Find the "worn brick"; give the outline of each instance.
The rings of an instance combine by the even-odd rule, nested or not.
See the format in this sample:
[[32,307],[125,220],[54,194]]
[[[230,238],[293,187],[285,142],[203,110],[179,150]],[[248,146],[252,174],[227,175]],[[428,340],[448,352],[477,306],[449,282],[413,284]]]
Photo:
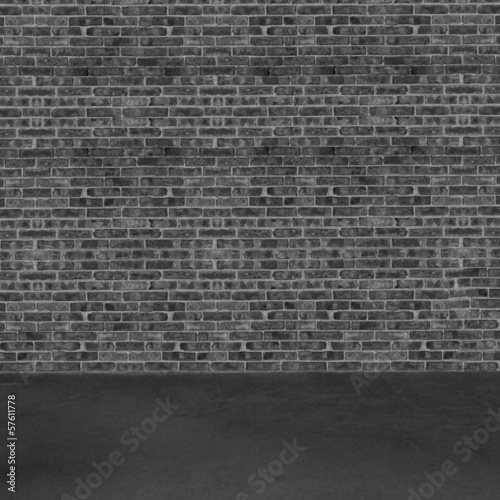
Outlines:
[[215,2],[102,0],[0,7],[2,65],[0,69],[0,328],[0,371],[163,372],[316,371],[497,371],[499,366],[500,248],[498,171],[500,120],[497,40],[500,9],[495,3],[379,2]]

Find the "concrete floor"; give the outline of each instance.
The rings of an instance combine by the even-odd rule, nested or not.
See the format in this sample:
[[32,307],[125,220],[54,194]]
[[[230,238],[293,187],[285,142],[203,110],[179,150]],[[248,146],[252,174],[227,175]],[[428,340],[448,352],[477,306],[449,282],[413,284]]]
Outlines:
[[[384,374],[370,381],[357,374],[354,388],[350,374],[234,374],[145,376],[77,375],[31,376],[24,382],[18,374],[0,376],[0,395],[5,403],[9,394],[17,395],[17,485],[16,500],[67,500],[88,498],[95,500],[401,500],[437,499],[456,500],[498,500],[500,496],[500,436],[490,418],[488,431],[484,431],[489,407],[493,413],[500,413],[499,375],[495,373],[475,374],[452,373]],[[115,464],[96,470],[94,466],[111,459]],[[472,439],[473,454],[462,440],[469,435]],[[171,405],[161,410],[157,400],[165,402],[169,396]],[[9,498],[5,483],[2,487],[1,498]],[[78,488],[77,478],[91,485]],[[424,473],[434,474],[435,487]],[[449,475],[437,472],[444,467]],[[140,432],[133,438],[134,426]],[[2,471],[7,459],[2,456]]]

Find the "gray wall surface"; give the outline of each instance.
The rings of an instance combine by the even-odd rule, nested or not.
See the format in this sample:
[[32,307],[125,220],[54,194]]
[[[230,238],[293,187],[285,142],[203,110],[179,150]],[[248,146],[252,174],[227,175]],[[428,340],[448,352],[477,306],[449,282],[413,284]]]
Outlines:
[[443,2],[323,1],[208,2],[125,0],[54,2],[41,0],[1,3],[0,130],[0,371],[95,371],[498,370],[500,301],[500,4],[493,2]]

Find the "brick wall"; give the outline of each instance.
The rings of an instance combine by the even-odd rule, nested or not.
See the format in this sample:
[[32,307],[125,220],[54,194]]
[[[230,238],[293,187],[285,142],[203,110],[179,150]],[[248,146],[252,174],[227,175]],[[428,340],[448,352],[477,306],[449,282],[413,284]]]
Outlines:
[[500,4],[495,2],[339,1],[322,2],[125,0],[22,1],[1,3],[0,130],[1,181],[0,216],[0,369],[4,371],[111,371],[498,370],[500,306]]

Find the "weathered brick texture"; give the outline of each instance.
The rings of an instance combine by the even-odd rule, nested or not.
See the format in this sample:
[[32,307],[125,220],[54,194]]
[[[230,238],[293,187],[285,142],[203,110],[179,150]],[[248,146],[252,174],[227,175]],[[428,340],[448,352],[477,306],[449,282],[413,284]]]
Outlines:
[[498,2],[341,1],[301,1],[71,0],[5,0],[0,4],[1,54],[0,79],[0,257],[0,365],[2,371],[113,371],[498,370],[500,331],[500,6]]

